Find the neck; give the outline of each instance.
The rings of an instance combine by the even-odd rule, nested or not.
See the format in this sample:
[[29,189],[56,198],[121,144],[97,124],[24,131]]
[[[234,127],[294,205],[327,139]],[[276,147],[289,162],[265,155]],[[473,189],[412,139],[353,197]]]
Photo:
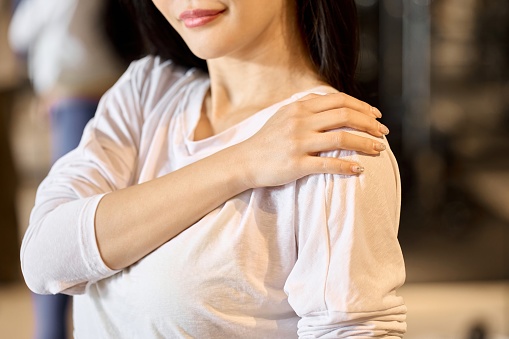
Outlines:
[[219,60],[208,63],[211,83],[211,91],[212,115],[229,114],[230,108],[234,110],[249,106],[266,106],[285,99],[297,92],[303,91],[323,83],[307,65],[286,59],[281,58],[270,62],[258,62],[239,60]]
[[212,123],[235,114],[237,122],[258,111],[275,103],[283,100],[298,92],[304,91],[317,86],[326,84],[319,77],[307,55],[298,32],[298,28],[284,29],[284,24],[279,32],[268,37],[262,37],[255,44],[257,48],[252,48],[245,52],[240,51],[217,59],[212,59],[207,61],[211,83],[211,90],[205,106],[204,112]]

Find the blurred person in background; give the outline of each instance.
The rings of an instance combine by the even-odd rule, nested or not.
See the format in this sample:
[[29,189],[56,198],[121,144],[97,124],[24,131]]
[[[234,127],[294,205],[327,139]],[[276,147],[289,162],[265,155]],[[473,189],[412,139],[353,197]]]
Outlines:
[[[94,115],[100,98],[104,93],[117,79],[131,60],[141,52],[141,44],[131,19],[116,0],[23,0],[16,9],[10,27],[9,38],[12,48],[18,53],[27,56],[29,75],[39,102],[38,109],[49,114],[52,145],[52,163],[77,146],[85,126]],[[58,339],[66,337],[66,315],[70,297],[62,294],[52,295],[43,295],[33,294],[33,301],[36,322],[35,339]]]

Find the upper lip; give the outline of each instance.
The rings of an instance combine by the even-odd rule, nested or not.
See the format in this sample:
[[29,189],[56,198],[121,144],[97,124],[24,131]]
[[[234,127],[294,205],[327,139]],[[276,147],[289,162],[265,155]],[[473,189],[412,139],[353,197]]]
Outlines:
[[211,9],[193,9],[189,10],[186,10],[180,14],[179,19],[182,20],[193,18],[197,18],[216,15],[224,11],[224,8],[223,10]]

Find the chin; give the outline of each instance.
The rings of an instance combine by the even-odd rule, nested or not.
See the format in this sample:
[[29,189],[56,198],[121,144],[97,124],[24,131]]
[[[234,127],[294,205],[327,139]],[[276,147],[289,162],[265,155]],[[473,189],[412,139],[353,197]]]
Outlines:
[[218,35],[221,36],[219,39],[217,34],[205,34],[199,37],[195,36],[184,36],[184,40],[189,48],[193,54],[199,58],[206,60],[211,59],[215,59],[232,54],[239,46],[239,42],[234,39],[229,39],[224,36],[224,34]]
[[213,59],[220,57],[221,57],[221,54],[219,53],[213,53],[215,52],[208,50],[209,51],[205,51],[201,49],[191,49],[192,53],[197,57],[204,60]]
[[191,50],[193,54],[199,58],[206,60],[219,58],[224,56],[228,54],[228,52],[223,49],[219,48],[215,48],[212,46],[202,45],[201,47],[195,48],[190,47]]

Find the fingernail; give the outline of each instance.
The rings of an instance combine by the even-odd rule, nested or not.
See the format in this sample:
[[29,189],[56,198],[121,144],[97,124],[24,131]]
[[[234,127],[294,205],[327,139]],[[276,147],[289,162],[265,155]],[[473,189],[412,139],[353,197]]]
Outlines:
[[384,151],[386,148],[385,144],[381,143],[373,143],[373,146],[376,151]]
[[352,171],[352,172],[357,173],[363,173],[364,171],[364,167],[358,165],[354,165],[351,167]]
[[381,112],[375,107],[371,106],[371,112],[377,116],[379,118],[383,117],[382,116]]
[[389,129],[384,125],[380,123],[379,126],[379,131],[385,135],[388,135],[389,133]]

